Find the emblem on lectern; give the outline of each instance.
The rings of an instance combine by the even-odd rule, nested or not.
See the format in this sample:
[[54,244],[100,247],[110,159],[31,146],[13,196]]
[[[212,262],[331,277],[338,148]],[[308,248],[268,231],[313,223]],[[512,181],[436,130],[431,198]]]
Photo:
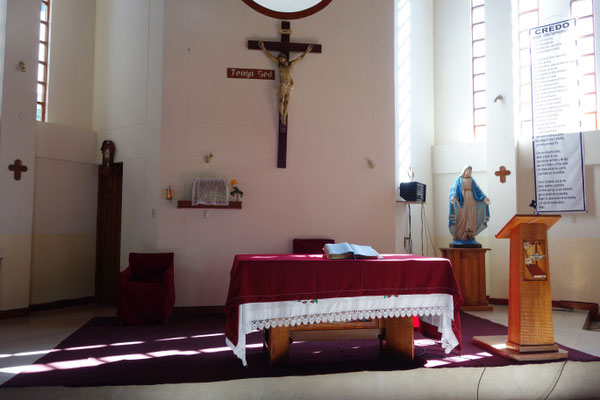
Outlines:
[[547,280],[546,264],[545,260],[546,256],[546,250],[545,241],[536,239],[534,240],[523,240],[523,258],[525,266],[523,269],[524,274],[523,279],[526,280]]

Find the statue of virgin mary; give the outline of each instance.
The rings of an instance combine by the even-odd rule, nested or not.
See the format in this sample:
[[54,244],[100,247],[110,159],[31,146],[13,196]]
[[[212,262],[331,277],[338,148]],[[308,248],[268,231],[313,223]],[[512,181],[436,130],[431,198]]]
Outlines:
[[472,168],[469,164],[463,170],[461,174],[450,189],[449,230],[453,237],[453,241],[449,247],[481,247],[481,244],[475,240],[475,236],[485,229],[490,216],[489,211],[489,207],[490,201],[471,176],[472,172]]

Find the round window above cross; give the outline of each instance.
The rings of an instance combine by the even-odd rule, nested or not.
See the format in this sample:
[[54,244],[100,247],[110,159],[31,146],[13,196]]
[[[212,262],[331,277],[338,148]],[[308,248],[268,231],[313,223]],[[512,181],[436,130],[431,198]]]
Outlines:
[[280,0],[241,0],[246,4],[261,13],[270,17],[281,19],[300,19],[311,15],[321,10],[329,4],[333,0],[288,0],[284,1]]

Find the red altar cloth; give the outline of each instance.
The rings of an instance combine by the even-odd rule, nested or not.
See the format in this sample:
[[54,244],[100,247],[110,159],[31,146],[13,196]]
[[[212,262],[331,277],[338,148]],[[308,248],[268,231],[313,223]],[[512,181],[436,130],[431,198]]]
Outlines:
[[[455,278],[451,263],[448,259],[426,257],[408,254],[383,255],[383,259],[355,259],[330,260],[321,255],[277,254],[262,254],[258,255],[235,255],[230,277],[230,284],[225,309],[227,317],[226,336],[235,346],[238,342],[239,306],[244,303],[303,300],[331,298],[383,295],[446,294],[453,296],[454,314],[452,329],[461,347],[461,330],[459,313],[463,298]],[[439,338],[435,329],[422,321],[421,326],[423,333]]]

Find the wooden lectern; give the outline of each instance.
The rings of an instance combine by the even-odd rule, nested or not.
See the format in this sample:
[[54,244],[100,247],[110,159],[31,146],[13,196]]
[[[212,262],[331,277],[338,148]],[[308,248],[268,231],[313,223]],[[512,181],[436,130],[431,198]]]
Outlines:
[[547,241],[547,230],[560,219],[560,215],[522,215],[516,214],[495,237],[499,239],[510,238],[509,309],[508,324],[508,336],[475,336],[473,342],[499,355],[519,361],[566,359],[569,354],[554,343],[552,314],[552,304],[550,286],[550,277]]

